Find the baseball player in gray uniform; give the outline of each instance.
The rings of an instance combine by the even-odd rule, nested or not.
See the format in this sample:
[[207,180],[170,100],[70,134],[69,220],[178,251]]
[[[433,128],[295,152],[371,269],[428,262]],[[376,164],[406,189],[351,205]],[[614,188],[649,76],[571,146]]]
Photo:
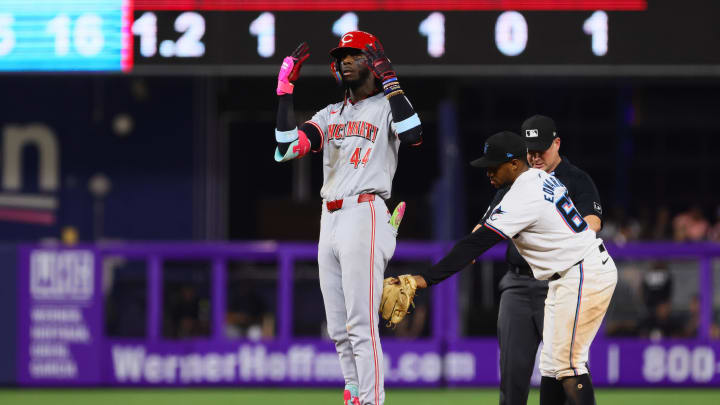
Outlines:
[[360,31],[351,31],[342,36],[337,47],[331,50],[331,72],[345,90],[343,101],[329,105],[316,113],[310,120],[297,127],[293,110],[293,82],[298,79],[300,66],[310,56],[307,44],[303,43],[289,56],[284,59],[278,78],[277,94],[279,98],[276,134],[278,144],[275,154],[276,161],[283,162],[303,157],[308,151],[323,153],[324,182],[320,193],[323,200],[318,256],[320,286],[325,304],[328,332],[336,347],[345,381],[344,405],[379,405],[384,403],[383,356],[378,331],[378,313],[386,265],[394,253],[396,232],[384,200],[391,197],[392,181],[397,167],[399,144],[419,145],[422,140],[422,128],[418,117],[399,84],[396,74],[379,41],[371,34]]
[[472,162],[473,166],[485,168],[492,184],[501,187],[507,185],[509,189],[478,229],[458,242],[447,256],[434,266],[419,273],[415,278],[418,289],[437,283],[451,276],[465,267],[475,258],[500,241],[510,240],[530,266],[536,280],[550,280],[544,310],[543,339],[544,343],[540,358],[540,370],[543,377],[540,392],[540,405],[559,405],[567,401],[571,405],[594,405],[594,391],[587,367],[589,349],[606,312],[617,281],[617,268],[601,241],[575,207],[566,186],[554,176],[542,170],[528,167],[526,146],[522,137],[507,131],[492,135],[485,144],[484,156]]

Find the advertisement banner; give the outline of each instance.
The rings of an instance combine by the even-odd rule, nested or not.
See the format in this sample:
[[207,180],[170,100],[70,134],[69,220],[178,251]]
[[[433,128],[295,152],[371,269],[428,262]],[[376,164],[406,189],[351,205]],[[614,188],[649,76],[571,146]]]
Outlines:
[[[109,340],[103,358],[103,381],[113,385],[154,385],[177,386],[191,385],[286,386],[341,386],[344,382],[334,345],[328,340],[294,340],[288,343],[273,341],[211,342],[167,342],[154,344],[140,341]],[[439,386],[443,381],[444,362],[439,342],[427,341],[389,341],[383,343],[385,380],[389,386]]]
[[590,364],[593,380],[604,386],[656,386],[660,387],[683,386],[720,386],[720,341],[701,342],[688,340],[665,340],[661,342],[643,341],[624,339],[625,340],[599,341],[593,344],[590,360]]
[[[652,386],[664,387],[677,386],[720,386],[720,341],[705,343],[689,340],[668,340],[661,342],[654,342],[647,340],[616,339],[608,340],[597,337],[591,348],[589,358],[589,366],[594,384],[598,386],[615,386],[619,387]],[[498,385],[500,377],[499,364],[499,348],[496,341],[491,339],[472,339],[447,344],[447,351],[444,355],[446,365],[452,363],[452,359],[462,359],[466,367],[445,368],[445,376],[448,386],[489,386]],[[542,342],[536,356],[536,362],[531,381],[532,386],[539,386],[541,377],[538,367],[538,362],[542,348]],[[461,376],[454,374],[458,370],[467,370],[474,364],[474,371]]]
[[21,271],[18,278],[18,380],[19,384],[48,385],[91,384],[100,383],[98,355],[102,346],[102,298],[94,251],[87,249],[38,249],[32,250],[22,249],[21,254]]
[[[344,382],[333,343],[328,340],[304,338],[278,338],[258,341],[229,339],[221,331],[205,338],[168,340],[160,333],[162,306],[162,266],[149,266],[150,282],[148,298],[156,312],[156,333],[143,339],[111,338],[104,335],[104,304],[100,266],[104,254],[102,248],[52,248],[27,246],[20,248],[17,297],[18,301],[17,379],[20,386],[204,386],[248,386],[337,387]],[[600,333],[590,349],[589,366],[595,386],[624,387],[720,387],[720,341],[705,338],[652,340],[642,339],[607,339]],[[497,386],[499,382],[499,352],[496,337],[456,338],[438,334],[439,338],[406,340],[387,338],[382,340],[385,381],[388,387]],[[531,380],[533,385],[539,385],[540,375],[536,367]],[[434,310],[448,313],[441,303]],[[219,287],[223,287],[222,278],[216,278]]]
[[[255,342],[243,341],[238,343],[201,341],[184,343],[169,342],[152,344],[146,342],[114,340],[108,342],[102,360],[104,382],[114,385],[153,385],[174,386],[197,385],[280,386],[338,386],[343,380],[334,347],[331,342],[319,340],[294,340],[287,344],[275,341]],[[593,345],[589,361],[594,383],[598,386],[720,386],[720,343],[700,344],[690,341],[665,342],[660,344],[644,341],[638,342],[626,340],[609,342],[600,340]],[[462,340],[448,344],[445,351],[437,341],[404,341],[387,339],[383,344],[386,383],[388,387],[430,386],[497,386],[499,382],[499,350],[495,339]],[[539,386],[540,376],[537,364],[531,381],[534,386]]]

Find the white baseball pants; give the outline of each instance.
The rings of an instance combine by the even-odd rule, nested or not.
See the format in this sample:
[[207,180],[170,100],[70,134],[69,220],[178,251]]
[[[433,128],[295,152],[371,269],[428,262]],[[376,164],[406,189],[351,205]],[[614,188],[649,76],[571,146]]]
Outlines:
[[584,260],[559,274],[560,278],[549,282],[549,288],[544,311],[543,345],[539,366],[542,376],[560,379],[564,377],[575,376],[588,373],[587,365],[589,348],[602,322],[613,294],[617,280],[617,270],[614,262],[607,252],[594,249]]
[[383,286],[384,271],[395,250],[396,236],[394,228],[389,224],[390,214],[383,200],[376,195],[374,201],[357,202],[357,196],[344,198],[342,209],[331,212],[323,205],[318,253],[319,277],[326,312],[328,333],[335,344],[346,384],[358,385],[360,402],[364,405],[383,405],[385,396],[384,391],[383,356],[378,330],[378,313]]

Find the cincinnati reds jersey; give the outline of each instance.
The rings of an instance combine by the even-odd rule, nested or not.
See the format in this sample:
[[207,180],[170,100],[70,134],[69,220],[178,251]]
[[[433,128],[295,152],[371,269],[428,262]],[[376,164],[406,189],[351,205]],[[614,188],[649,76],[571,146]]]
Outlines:
[[567,194],[567,188],[555,177],[539,169],[530,168],[518,177],[485,222],[487,226],[513,241],[519,252],[529,264],[536,279],[547,279],[555,273],[569,268],[587,256],[592,250],[596,250],[600,241],[584,220]]
[[343,102],[332,104],[316,113],[309,122],[317,127],[322,136],[324,182],[320,193],[322,198],[328,200],[335,200],[363,193],[374,193],[385,199],[390,198],[393,178],[397,167],[400,140],[397,136],[392,119],[391,108],[382,92],[353,104],[348,102],[342,110]]

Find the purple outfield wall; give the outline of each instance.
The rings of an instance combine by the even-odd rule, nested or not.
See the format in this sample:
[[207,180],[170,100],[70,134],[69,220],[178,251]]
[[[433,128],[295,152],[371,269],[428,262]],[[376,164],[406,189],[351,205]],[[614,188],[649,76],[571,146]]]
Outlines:
[[[337,386],[343,382],[333,344],[327,340],[294,338],[290,333],[292,322],[292,274],[294,261],[313,259],[317,253],[315,244],[281,244],[263,242],[236,244],[138,244],[68,248],[22,246],[19,253],[18,296],[18,346],[17,367],[18,383],[23,386],[178,386],[201,385],[244,386]],[[718,245],[638,244],[621,247],[607,246],[615,258],[694,258],[699,260],[701,316],[698,338],[693,340],[667,340],[659,342],[631,339],[607,339],[598,335],[590,353],[590,364],[596,386],[720,386],[720,342],[708,339],[711,314],[712,282],[711,259],[720,256]],[[467,339],[458,337],[457,300],[457,282],[445,282],[433,288],[432,338],[424,340],[383,339],[384,363],[387,386],[495,386],[499,383],[498,348],[495,338]],[[226,260],[276,260],[279,266],[278,297],[278,337],[265,341],[229,340],[223,334]],[[211,301],[213,325],[209,339],[163,341],[160,331],[162,305],[162,262],[166,259],[207,259],[213,262]],[[105,255],[118,255],[148,261],[148,332],[145,339],[117,339],[104,336],[101,264]],[[394,260],[438,260],[449,246],[443,243],[407,243],[398,245]],[[485,258],[502,259],[504,251],[500,245],[485,254]],[[540,381],[536,370],[532,382]]]

